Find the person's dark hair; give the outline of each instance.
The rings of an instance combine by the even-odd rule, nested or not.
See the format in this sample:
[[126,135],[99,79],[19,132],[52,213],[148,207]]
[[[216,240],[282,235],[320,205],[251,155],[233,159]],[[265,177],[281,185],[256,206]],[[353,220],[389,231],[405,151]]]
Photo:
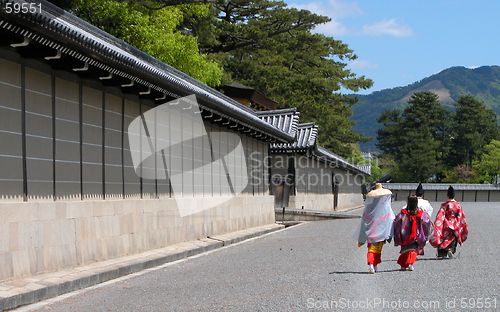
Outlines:
[[450,185],[447,191],[447,197],[450,199],[454,199],[455,195],[455,193],[454,188]]
[[418,188],[417,186],[416,193],[415,193],[418,197],[422,197],[424,193],[423,190],[422,183],[419,183]]
[[409,214],[413,215],[417,214],[418,210],[418,197],[415,195],[409,195],[407,201],[407,210]]

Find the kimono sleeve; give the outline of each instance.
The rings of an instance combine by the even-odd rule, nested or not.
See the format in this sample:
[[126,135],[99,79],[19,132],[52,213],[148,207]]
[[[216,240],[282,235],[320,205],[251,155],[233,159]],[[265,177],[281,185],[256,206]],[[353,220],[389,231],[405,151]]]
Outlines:
[[461,245],[467,240],[468,234],[468,224],[466,220],[465,215],[463,211],[463,209],[460,205],[459,213],[457,216],[457,224],[459,225],[457,229],[457,232],[455,232],[455,235],[458,239],[459,244]]
[[394,236],[394,245],[396,246],[400,246],[402,242],[401,230],[402,228],[402,217],[403,213],[399,213],[395,218],[393,222]]
[[441,206],[440,210],[439,210],[434,223],[434,231],[433,235],[429,241],[429,242],[432,246],[436,248],[442,243],[443,237],[442,233],[443,231],[443,223],[445,216],[445,206]]

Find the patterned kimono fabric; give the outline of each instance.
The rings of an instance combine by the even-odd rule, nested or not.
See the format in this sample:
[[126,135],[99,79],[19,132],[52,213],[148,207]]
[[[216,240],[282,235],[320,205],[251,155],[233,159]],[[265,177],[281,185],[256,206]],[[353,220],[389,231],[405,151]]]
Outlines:
[[400,213],[396,217],[394,221],[394,242],[395,246],[401,246],[400,252],[401,254],[397,262],[402,268],[407,268],[415,262],[418,254],[423,254],[423,250],[431,232],[432,232],[432,224],[427,214],[420,208],[415,215],[411,215],[406,209],[402,209]]
[[454,200],[450,200],[442,204],[435,219],[435,228],[433,236],[430,240],[430,244],[434,247],[438,248],[438,256],[440,257],[451,256],[455,251],[457,243],[461,245],[466,241],[468,234],[468,227],[463,210],[459,202]]

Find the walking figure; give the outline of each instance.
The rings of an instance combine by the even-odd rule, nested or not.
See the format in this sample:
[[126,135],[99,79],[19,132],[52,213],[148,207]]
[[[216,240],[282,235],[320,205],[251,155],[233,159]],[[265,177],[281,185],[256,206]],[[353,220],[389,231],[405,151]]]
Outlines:
[[432,230],[432,225],[430,219],[423,209],[418,207],[418,199],[417,195],[409,195],[407,201],[407,205],[396,217],[394,221],[394,242],[395,246],[401,246],[400,254],[401,254],[397,262],[401,266],[401,270],[409,269],[411,271],[415,270],[413,266],[416,260],[418,254],[423,254],[423,250]]
[[426,213],[430,220],[432,218],[433,208],[429,201],[424,199],[423,197],[424,193],[422,185],[422,183],[419,183],[418,187],[417,187],[415,195],[417,196],[418,200],[418,208],[420,208]]
[[393,226],[394,214],[391,208],[392,193],[389,189],[384,189],[380,183],[377,183],[375,189],[371,191],[366,195],[365,206],[361,222],[357,230],[353,236],[358,242],[358,248],[366,242],[368,247],[367,258],[367,262],[369,266],[369,273],[374,274],[377,270],[377,265],[381,263],[381,253],[384,243],[393,237]]
[[434,223],[435,227],[434,233],[429,243],[434,247],[438,249],[437,257],[443,259],[452,258],[456,251],[457,244],[462,245],[466,240],[468,236],[468,225],[461,204],[454,199],[456,193],[451,185],[447,192],[448,201],[442,204],[438,212]]

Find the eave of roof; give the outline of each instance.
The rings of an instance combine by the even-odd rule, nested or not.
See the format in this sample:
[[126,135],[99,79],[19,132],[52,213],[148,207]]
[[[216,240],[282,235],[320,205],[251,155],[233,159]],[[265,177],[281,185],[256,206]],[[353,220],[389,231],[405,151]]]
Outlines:
[[266,111],[257,111],[256,114],[260,119],[276,127],[282,131],[294,137],[296,136],[298,130],[299,120],[300,113],[297,110],[297,108],[291,108],[289,109],[276,110]]
[[318,128],[314,122],[299,124],[297,128],[296,139],[293,143],[275,143],[271,144],[271,150],[274,151],[292,150],[295,151],[304,151],[309,149],[313,147],[316,143],[318,132]]
[[44,0],[38,0],[42,5],[42,12],[30,13],[7,14],[3,9],[7,3],[14,3],[14,0],[0,0],[1,5],[0,14],[0,27],[17,33],[62,52],[91,65],[131,80],[143,85],[177,98],[195,93],[200,107],[204,107],[247,125],[247,127],[282,142],[290,142],[294,141],[294,136],[284,132],[259,118],[252,110],[185,74],[91,25]]
[[337,167],[346,169],[366,176],[370,176],[370,174],[362,170],[357,166],[346,160],[340,156],[320,146],[316,145],[312,151],[313,155],[322,160],[333,164]]

